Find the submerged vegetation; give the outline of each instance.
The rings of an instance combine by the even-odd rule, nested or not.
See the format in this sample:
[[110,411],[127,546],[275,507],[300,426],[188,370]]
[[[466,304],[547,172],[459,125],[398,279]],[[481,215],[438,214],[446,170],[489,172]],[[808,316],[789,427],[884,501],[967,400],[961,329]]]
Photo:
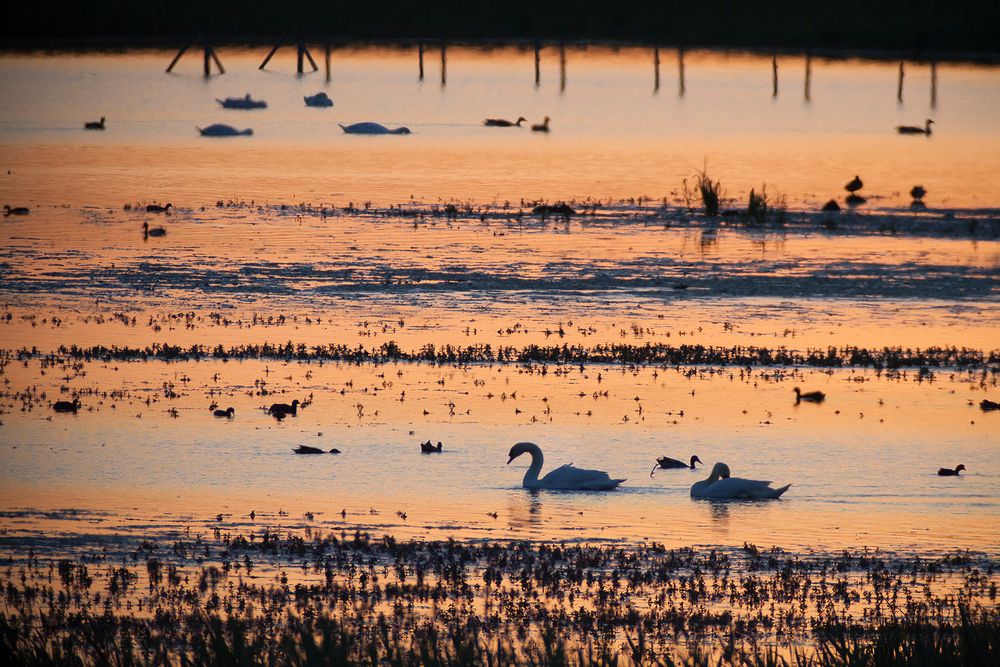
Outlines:
[[58,553],[11,556],[4,572],[5,607],[0,616],[0,652],[16,664],[191,664],[294,665],[364,664],[425,665],[504,664],[868,665],[995,664],[1000,646],[1000,619],[996,606],[996,562],[968,551],[934,558],[915,558],[868,551],[830,556],[804,556],[748,545],[732,550],[667,549],[659,544],[600,546],[512,542],[401,541],[364,535],[258,532],[230,534],[217,527],[212,538],[179,536],[170,546],[146,538],[119,552],[94,544],[70,558]]

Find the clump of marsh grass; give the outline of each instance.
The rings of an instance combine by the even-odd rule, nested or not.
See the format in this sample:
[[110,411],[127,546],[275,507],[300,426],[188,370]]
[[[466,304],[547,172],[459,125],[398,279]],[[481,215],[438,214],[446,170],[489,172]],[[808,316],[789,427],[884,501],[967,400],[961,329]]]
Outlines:
[[767,217],[769,209],[769,204],[766,184],[762,186],[759,193],[752,188],[749,194],[747,210],[744,213],[744,219],[750,224],[755,224],[760,225],[764,223]]
[[719,215],[720,203],[724,195],[720,181],[713,181],[707,172],[707,166],[695,174],[695,182],[704,207],[706,216],[713,217]]

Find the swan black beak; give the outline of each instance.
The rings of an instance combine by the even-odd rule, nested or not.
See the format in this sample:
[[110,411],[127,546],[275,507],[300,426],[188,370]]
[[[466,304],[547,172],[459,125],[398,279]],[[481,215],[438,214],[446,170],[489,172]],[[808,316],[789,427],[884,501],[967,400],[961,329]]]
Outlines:
[[508,461],[507,464],[508,465],[516,458],[513,456],[511,456]]

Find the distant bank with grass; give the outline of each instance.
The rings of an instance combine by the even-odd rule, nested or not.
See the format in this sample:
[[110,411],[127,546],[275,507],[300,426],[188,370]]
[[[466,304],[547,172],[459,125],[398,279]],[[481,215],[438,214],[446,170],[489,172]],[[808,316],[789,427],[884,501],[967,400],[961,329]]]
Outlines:
[[935,0],[891,0],[884,2],[842,0],[835,2],[704,0],[695,3],[670,0],[557,0],[490,0],[486,2],[394,0],[345,1],[341,0],[290,0],[278,3],[261,0],[205,0],[201,2],[106,0],[100,3],[60,3],[55,11],[41,11],[31,3],[3,3],[4,48],[31,48],[83,42],[169,44],[206,35],[218,43],[270,41],[278,38],[329,41],[446,39],[453,40],[602,40],[689,46],[802,49],[890,50],[918,54],[1000,55],[1000,4],[993,0],[968,0],[950,4]]

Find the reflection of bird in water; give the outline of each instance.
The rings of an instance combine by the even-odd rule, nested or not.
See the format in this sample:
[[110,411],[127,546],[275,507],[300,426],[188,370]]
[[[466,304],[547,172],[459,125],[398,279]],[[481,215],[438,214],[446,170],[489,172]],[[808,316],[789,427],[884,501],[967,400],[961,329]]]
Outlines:
[[902,134],[915,134],[932,135],[931,125],[935,122],[930,119],[925,119],[925,126],[922,128],[918,126],[897,126],[896,129],[897,133]]
[[956,468],[952,469],[946,468],[940,468],[937,474],[940,476],[959,476],[960,472],[966,469],[964,464],[959,464]]

